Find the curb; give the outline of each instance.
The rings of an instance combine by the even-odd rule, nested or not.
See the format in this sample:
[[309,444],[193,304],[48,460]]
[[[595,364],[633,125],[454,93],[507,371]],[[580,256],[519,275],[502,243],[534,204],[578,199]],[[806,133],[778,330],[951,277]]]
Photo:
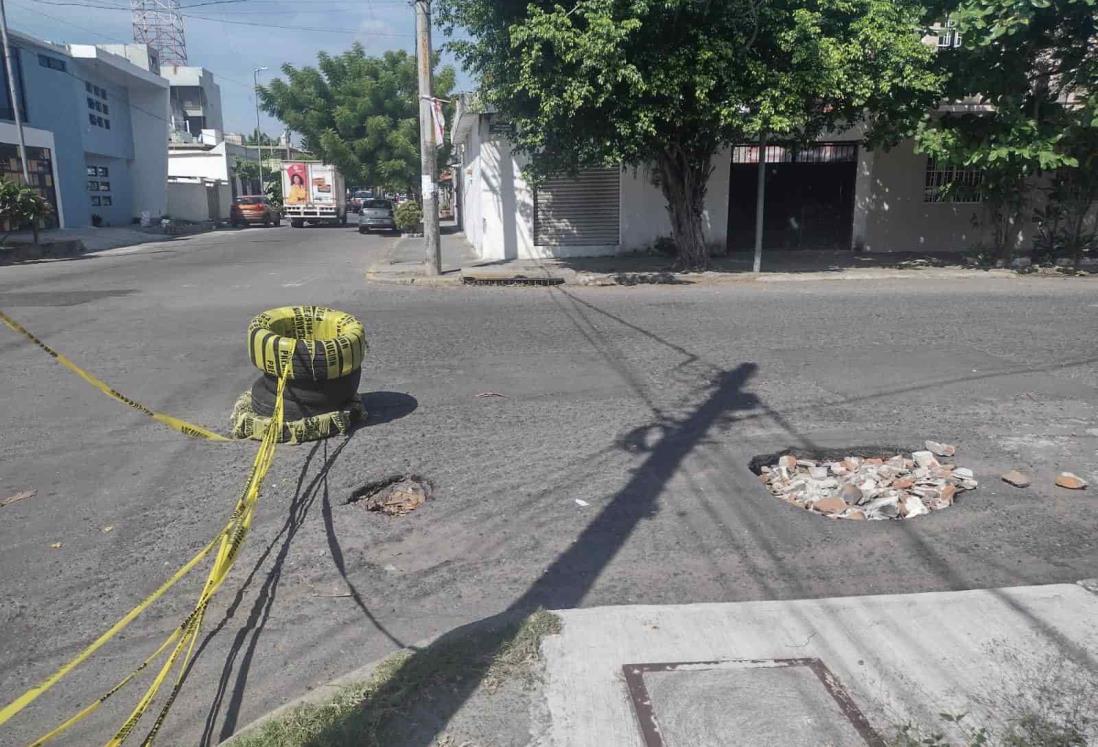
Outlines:
[[369,680],[377,668],[392,656],[405,652],[415,654],[447,638],[456,637],[460,638],[494,631],[526,616],[521,614],[503,614],[471,622],[395,650],[384,656],[326,682],[260,716],[242,727],[219,744],[224,745],[233,745],[240,739],[260,729],[267,723],[293,711],[302,706],[315,705],[328,700],[342,689],[351,685]]
[[461,275],[428,276],[420,274],[403,274],[372,271],[366,271],[365,278],[369,282],[394,285],[434,287],[454,287],[462,285]]

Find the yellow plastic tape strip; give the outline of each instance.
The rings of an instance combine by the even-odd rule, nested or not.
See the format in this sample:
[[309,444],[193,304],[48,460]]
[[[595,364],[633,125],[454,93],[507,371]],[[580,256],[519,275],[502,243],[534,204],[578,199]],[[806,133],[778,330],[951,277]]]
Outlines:
[[154,411],[116,391],[104,382],[81,368],[67,358],[51,348],[0,309],[0,321],[14,331],[24,336],[64,366],[101,392],[155,420],[187,436],[221,442],[228,442],[230,439],[204,428],[166,414]]
[[116,623],[76,656],[39,684],[25,692],[18,698],[0,709],[0,725],[2,725],[49,689],[124,629],[140,614],[185,576],[217,546],[221,534],[210,542],[151,594],[122,617]]
[[201,624],[210,599],[225,581],[240,551],[251,525],[263,481],[273,462],[275,449],[283,426],[284,392],[289,367],[284,365],[276,394],[274,411],[256,454],[247,482],[224,529],[198,554],[151,596],[139,605],[83,652],[36,688],[29,691],[0,712],[0,724],[21,710],[104,644],[217,546],[214,563],[193,610],[179,627],[175,629],[143,663],[103,695],[32,744],[36,746],[52,740],[96,710],[101,704],[124,686],[174,643],[174,648],[128,718],[107,744],[120,745],[126,740],[148,708],[177,662],[181,662],[175,685],[143,744],[151,745],[183,684],[183,677],[201,631]]

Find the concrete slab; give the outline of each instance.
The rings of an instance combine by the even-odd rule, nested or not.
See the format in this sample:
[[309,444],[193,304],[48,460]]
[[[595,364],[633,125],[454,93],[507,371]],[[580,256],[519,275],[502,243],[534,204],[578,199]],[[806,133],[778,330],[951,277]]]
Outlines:
[[[1048,668],[1098,678],[1098,639],[1092,623],[1098,616],[1098,596],[1079,585],[1065,584],[1005,589],[807,600],[661,606],[625,606],[561,611],[563,634],[544,641],[553,745],[659,745],[642,734],[645,695],[631,698],[629,681],[639,666],[651,714],[666,745],[773,744],[877,744],[902,724],[912,722],[943,730],[940,713],[968,713],[967,724],[999,725],[1036,685],[1033,679]],[[822,684],[828,677],[814,676],[809,666],[777,669],[774,661],[818,661],[853,707],[853,717]],[[870,729],[857,728],[859,713]]]

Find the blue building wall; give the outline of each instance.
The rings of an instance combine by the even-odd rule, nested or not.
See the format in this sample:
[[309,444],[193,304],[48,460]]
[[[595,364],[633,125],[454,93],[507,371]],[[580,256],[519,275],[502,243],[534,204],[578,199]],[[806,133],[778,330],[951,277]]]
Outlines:
[[[57,183],[63,224],[68,228],[92,225],[92,215],[99,215],[104,225],[129,225],[135,217],[134,181],[136,166],[129,91],[112,68],[97,69],[97,63],[74,57],[45,45],[40,48],[22,37],[15,39],[13,51],[19,55],[24,94],[26,126],[53,132]],[[40,54],[62,62],[65,70],[41,64]],[[89,175],[89,167],[106,170],[106,175]],[[93,183],[98,186],[109,185],[109,189],[91,189]],[[166,137],[164,151],[157,155],[166,159]]]
[[[54,136],[55,151],[53,155],[57,171],[57,189],[61,196],[63,224],[68,227],[86,226],[90,224],[89,202],[86,194],[83,163],[84,155],[78,105],[83,101],[76,94],[84,86],[73,74],[71,59],[46,50],[21,45],[14,50],[18,52],[22,70],[27,126],[51,131]],[[40,65],[39,53],[64,61],[67,69],[63,72]]]

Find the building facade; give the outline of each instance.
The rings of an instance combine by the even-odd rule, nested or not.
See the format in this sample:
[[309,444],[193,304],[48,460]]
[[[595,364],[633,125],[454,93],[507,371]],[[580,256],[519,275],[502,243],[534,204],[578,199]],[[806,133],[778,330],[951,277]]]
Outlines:
[[15,125],[6,76],[13,75],[23,117],[31,183],[55,209],[51,225],[70,228],[96,224],[125,225],[146,213],[154,219],[164,213],[166,201],[168,110],[168,84],[164,79],[131,63],[124,57],[90,45],[56,45],[14,31],[10,33],[14,63],[12,72],[5,68],[0,99],[0,177],[22,182]]
[[[763,240],[766,249],[837,249],[883,252],[960,252],[990,242],[990,231],[983,229],[978,172],[938,167],[908,140],[885,152],[866,149],[859,127],[802,147],[778,144],[767,147]],[[610,255],[648,250],[672,233],[665,200],[647,167],[589,169],[576,176],[551,179],[534,190],[521,177],[525,159],[513,153],[508,138],[509,125],[492,112],[476,111],[467,96],[458,105],[451,136],[461,163],[456,167],[459,219],[469,240],[483,259],[514,259]],[[759,147],[741,143],[715,154],[703,216],[706,238],[714,253],[749,251],[754,245]],[[1028,241],[1032,226],[1020,226],[1015,239],[1019,246]],[[949,184],[962,185],[962,189],[943,190]]]

